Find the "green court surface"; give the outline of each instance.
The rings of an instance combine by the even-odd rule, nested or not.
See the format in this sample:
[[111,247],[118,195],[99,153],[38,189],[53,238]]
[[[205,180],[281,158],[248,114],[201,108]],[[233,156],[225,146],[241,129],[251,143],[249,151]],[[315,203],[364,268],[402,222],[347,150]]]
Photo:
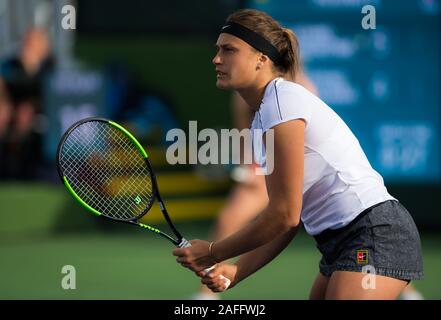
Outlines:
[[[88,214],[64,197],[64,190],[50,186],[41,185],[28,187],[2,185],[0,189],[0,299],[187,299],[197,290],[199,281],[196,276],[176,263],[172,253],[173,246],[168,242],[141,229],[123,224],[107,223]],[[270,264],[222,296],[226,299],[307,299],[310,286],[318,270],[319,254],[311,238],[302,231],[285,251]],[[439,273],[441,269],[441,236],[422,233],[422,239],[426,278],[414,283],[427,299],[441,299],[441,279]],[[207,238],[212,220],[198,221],[180,221],[177,226],[187,238]],[[64,290],[61,285],[64,275],[61,268],[66,265],[73,265],[76,271],[76,290]]]
[[[0,249],[2,260],[0,271],[3,276],[0,282],[0,298],[5,299],[161,299],[187,299],[198,288],[198,279],[194,274],[178,265],[172,255],[172,246],[167,242],[144,235],[89,235],[79,236],[61,236],[35,239],[21,240],[1,244]],[[264,269],[253,278],[226,294],[224,298],[239,299],[286,299],[307,297],[307,288],[314,276],[314,268],[311,268],[318,255],[303,244],[296,250],[290,250],[282,255],[277,262]],[[64,265],[73,265],[76,271],[76,290],[64,290],[61,285],[63,275],[61,271]]]

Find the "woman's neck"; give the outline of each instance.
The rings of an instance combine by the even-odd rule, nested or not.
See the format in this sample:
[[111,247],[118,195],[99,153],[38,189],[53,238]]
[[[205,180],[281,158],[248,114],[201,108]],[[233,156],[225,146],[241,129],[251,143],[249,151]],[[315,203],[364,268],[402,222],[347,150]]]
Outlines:
[[278,76],[274,76],[274,77],[269,78],[262,81],[251,87],[236,90],[238,91],[238,92],[252,110],[257,111],[260,107],[265,91],[266,88],[269,83],[277,77]]

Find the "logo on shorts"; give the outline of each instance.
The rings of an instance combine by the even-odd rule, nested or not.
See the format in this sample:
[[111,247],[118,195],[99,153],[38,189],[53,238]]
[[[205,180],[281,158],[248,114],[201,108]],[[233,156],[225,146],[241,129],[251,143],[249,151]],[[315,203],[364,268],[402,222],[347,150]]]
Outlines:
[[356,254],[357,258],[357,264],[368,264],[368,250],[357,250]]

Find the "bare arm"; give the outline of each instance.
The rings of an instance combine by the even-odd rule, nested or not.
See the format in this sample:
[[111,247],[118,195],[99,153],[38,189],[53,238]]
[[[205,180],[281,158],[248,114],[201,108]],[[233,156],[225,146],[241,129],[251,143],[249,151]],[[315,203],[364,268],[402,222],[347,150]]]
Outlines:
[[299,226],[292,228],[287,232],[279,236],[275,239],[269,243],[243,255],[236,263],[237,267],[237,273],[235,279],[235,284],[241,281],[257,271],[271,261],[280,254],[280,252],[284,250],[296,235],[299,228]]
[[202,278],[201,282],[210,288],[214,292],[221,292],[225,290],[225,282],[218,276],[222,275],[231,280],[230,289],[243,280],[257,271],[275,258],[291,241],[295,236],[298,230],[298,227],[294,227],[287,232],[279,236],[271,242],[245,254],[240,257],[236,264],[218,264],[214,270],[207,274],[204,272],[199,272],[198,275]]
[[214,245],[212,253],[216,261],[222,261],[237,256],[254,249],[271,241],[281,234],[285,233],[292,228],[299,224],[302,201],[303,175],[304,149],[304,133],[305,123],[301,120],[295,120],[277,125],[274,129],[274,172],[266,177],[266,179],[269,201],[268,207],[252,222],[240,231]]
[[252,222],[236,233],[225,239],[215,243],[212,247],[212,256],[209,255],[208,242],[197,240],[192,241],[192,247],[174,250],[173,254],[178,256],[177,261],[194,271],[200,271],[210,266],[215,262],[223,261],[235,257],[264,245],[299,225],[302,201],[304,150],[304,136],[305,124],[303,120],[291,120],[274,127],[274,171],[266,177],[267,188],[270,201],[268,207]]

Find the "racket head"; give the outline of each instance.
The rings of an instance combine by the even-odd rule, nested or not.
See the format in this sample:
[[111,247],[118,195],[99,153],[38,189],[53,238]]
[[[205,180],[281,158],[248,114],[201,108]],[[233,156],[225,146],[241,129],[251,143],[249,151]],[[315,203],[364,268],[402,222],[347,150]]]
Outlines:
[[147,154],[138,141],[124,128],[112,121],[102,118],[93,117],[84,119],[73,124],[62,137],[58,146],[56,160],[58,173],[63,183],[75,199],[88,210],[96,215],[123,222],[135,222],[147,213],[153,205],[157,194],[155,177]]

